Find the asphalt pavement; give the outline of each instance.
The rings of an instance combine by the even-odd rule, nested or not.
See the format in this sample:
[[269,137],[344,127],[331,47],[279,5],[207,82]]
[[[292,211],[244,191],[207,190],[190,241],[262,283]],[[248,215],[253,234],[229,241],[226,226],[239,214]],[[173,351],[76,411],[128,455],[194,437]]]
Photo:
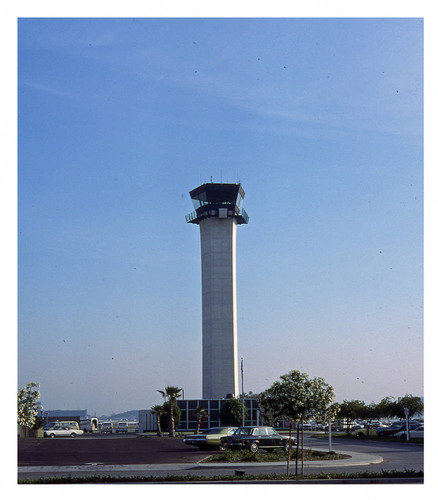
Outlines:
[[[42,477],[57,477],[70,476],[83,477],[99,475],[104,476],[164,476],[176,474],[183,476],[188,474],[205,476],[222,475],[248,474],[255,475],[286,472],[286,462],[226,464],[210,463],[201,463],[207,456],[218,452],[202,452],[195,448],[184,445],[181,439],[155,438],[136,438],[132,436],[121,438],[97,436],[85,437],[80,438],[50,439],[27,439],[19,441],[19,460],[18,475],[19,479],[28,479]],[[339,439],[333,438],[332,443],[333,451],[350,455],[350,459],[329,461],[305,461],[305,472],[316,474],[320,472],[351,472],[413,469],[418,471],[424,470],[423,453],[423,445],[408,443],[390,443]],[[323,451],[328,451],[328,439],[305,436],[305,446]],[[291,471],[296,465],[291,462]]]

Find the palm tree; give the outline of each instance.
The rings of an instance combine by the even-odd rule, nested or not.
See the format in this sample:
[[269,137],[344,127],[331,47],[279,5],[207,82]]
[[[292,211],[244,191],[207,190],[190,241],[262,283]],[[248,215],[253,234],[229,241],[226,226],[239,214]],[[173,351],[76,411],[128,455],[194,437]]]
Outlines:
[[161,427],[160,416],[164,414],[164,410],[163,406],[159,405],[154,405],[151,409],[152,413],[156,416],[157,424],[157,437],[162,437]]
[[175,428],[174,413],[173,409],[177,398],[181,396],[182,389],[175,386],[167,386],[164,391],[156,390],[162,395],[164,399],[168,398],[169,404],[169,412],[168,416],[169,426],[169,437],[175,437]]
[[209,416],[207,412],[204,408],[198,406],[196,410],[197,422],[195,434],[198,434],[200,430],[201,425],[205,419]]

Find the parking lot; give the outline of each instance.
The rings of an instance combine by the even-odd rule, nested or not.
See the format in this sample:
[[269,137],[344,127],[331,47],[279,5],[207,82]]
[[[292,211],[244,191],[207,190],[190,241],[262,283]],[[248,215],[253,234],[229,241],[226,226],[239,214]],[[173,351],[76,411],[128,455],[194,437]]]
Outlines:
[[18,466],[55,465],[80,465],[90,463],[119,464],[137,464],[192,463],[200,460],[212,452],[201,452],[196,448],[185,445],[180,438],[139,437],[134,434],[92,434],[88,433],[74,438],[64,437],[38,439],[18,439]]

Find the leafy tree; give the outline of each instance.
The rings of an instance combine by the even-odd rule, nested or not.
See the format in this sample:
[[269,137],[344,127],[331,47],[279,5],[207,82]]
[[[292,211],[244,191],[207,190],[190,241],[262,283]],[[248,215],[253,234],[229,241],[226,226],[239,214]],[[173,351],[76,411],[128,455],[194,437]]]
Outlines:
[[409,435],[409,424],[410,418],[417,414],[421,414],[424,410],[424,406],[423,402],[420,397],[415,397],[411,394],[407,394],[404,396],[398,398],[394,405],[395,409],[394,412],[396,417],[402,418],[406,418],[405,412],[405,408],[407,408],[409,412],[407,417],[408,423],[408,429],[407,431]]
[[339,412],[338,416],[347,420],[347,433],[349,434],[351,429],[352,423],[355,419],[361,418],[365,410],[366,406],[365,402],[361,400],[349,400],[351,401],[344,400],[340,405]]
[[369,433],[371,424],[372,421],[380,418],[380,415],[378,405],[376,405],[373,401],[371,404],[365,405],[358,415],[358,418],[360,418],[367,421],[367,438],[369,437]]
[[168,398],[168,419],[169,437],[175,437],[175,426],[174,409],[176,406],[176,399],[181,396],[182,389],[175,386],[167,386],[164,391],[158,390],[158,391],[165,399]]
[[154,405],[151,409],[152,413],[156,416],[157,428],[157,437],[162,437],[161,424],[161,416],[166,413],[165,412],[163,405]]
[[209,415],[205,409],[201,407],[197,407],[196,412],[197,422],[196,427],[195,434],[198,434],[200,430],[200,428],[205,419],[208,418]]
[[[231,398],[223,405],[220,411],[220,418],[222,425],[227,426],[240,426],[242,422],[242,401],[235,398]],[[246,420],[248,417],[248,410],[245,404],[244,409],[244,419]]]
[[[280,418],[284,418],[302,425],[297,426],[297,447],[299,442],[299,427],[301,427],[302,434],[301,439],[301,447],[303,451],[303,422],[313,418],[319,421],[329,418],[337,412],[338,408],[332,404],[335,396],[333,387],[328,384],[322,377],[316,377],[310,380],[308,375],[297,370],[293,370],[288,373],[280,377],[280,381],[273,382],[272,386],[259,395],[258,400],[263,413],[270,412],[276,419]],[[288,451],[287,474],[289,474],[290,450],[290,446]],[[298,475],[298,452],[296,455],[296,475]],[[303,453],[301,453],[302,459],[302,473],[304,473]],[[291,427],[290,425],[289,437],[291,437]]]
[[378,416],[379,420],[381,418],[390,418],[396,416],[396,404],[393,397],[385,397],[376,405],[376,409]]
[[411,394],[407,394],[404,396],[398,398],[394,405],[394,416],[401,418],[405,418],[405,408],[409,409],[408,419],[414,416],[423,412],[424,408],[423,402],[420,397],[415,397]]
[[35,424],[38,411],[42,409],[42,406],[38,403],[40,396],[39,387],[39,383],[30,382],[23,388],[18,391],[18,402],[17,406],[18,422],[20,425],[31,428]]

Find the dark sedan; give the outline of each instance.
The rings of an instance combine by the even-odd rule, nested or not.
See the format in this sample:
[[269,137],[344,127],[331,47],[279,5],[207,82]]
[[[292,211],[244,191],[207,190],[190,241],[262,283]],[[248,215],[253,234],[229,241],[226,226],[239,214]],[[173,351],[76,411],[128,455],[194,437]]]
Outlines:
[[260,449],[264,449],[267,451],[273,451],[280,448],[286,450],[288,449],[290,443],[294,446],[295,440],[293,437],[289,442],[289,437],[278,434],[272,427],[262,426],[245,426],[237,429],[233,435],[221,438],[221,442],[223,447],[231,449],[248,449],[255,453]]

